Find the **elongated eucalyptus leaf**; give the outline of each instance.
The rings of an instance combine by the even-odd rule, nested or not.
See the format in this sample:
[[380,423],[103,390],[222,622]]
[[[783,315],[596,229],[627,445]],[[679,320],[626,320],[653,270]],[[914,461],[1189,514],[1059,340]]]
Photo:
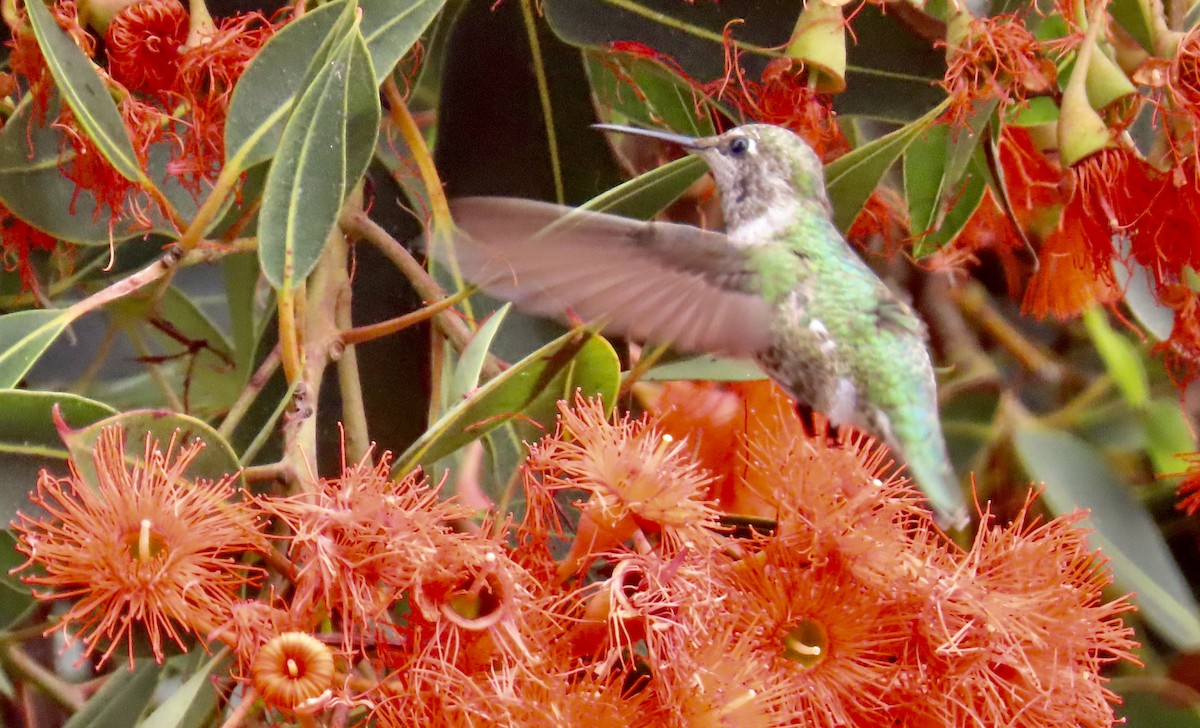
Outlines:
[[765,50],[786,44],[798,11],[792,3],[743,0],[724,0],[719,3],[678,3],[655,0],[546,0],[542,5],[548,26],[565,42],[587,48],[606,48],[615,43],[635,43],[663,54],[678,62],[687,74],[702,81],[718,78],[724,73],[723,32],[731,21],[739,21],[733,32],[736,39],[763,48],[762,54],[745,53],[742,62],[751,68],[751,77],[755,77],[771,52]]
[[527,417],[532,409],[544,410],[557,399],[568,397],[578,387],[588,394],[601,394],[606,402],[612,402],[619,380],[619,365],[615,352],[604,339],[586,332],[572,331],[534,352],[476,390],[471,396],[452,407],[397,459],[394,472],[400,474],[408,472],[418,465],[430,465],[512,419]]
[[1031,425],[1020,428],[1015,436],[1016,451],[1029,473],[1037,480],[1045,482],[1044,498],[1055,513],[1067,513],[1081,506],[1091,511],[1081,525],[1094,531],[1088,535],[1089,544],[1109,558],[1116,581],[1122,589],[1136,591],[1135,601],[1142,616],[1162,638],[1181,651],[1200,650],[1200,617],[1197,604],[1186,580],[1149,513],[1109,467],[1102,453],[1067,432]]
[[825,166],[826,184],[834,209],[834,221],[839,230],[846,232],[886,172],[913,142],[933,124],[941,107],[933,111],[895,131],[861,146],[842,156]]
[[657,60],[630,54],[588,52],[585,56],[589,79],[599,103],[610,108],[630,120],[649,126],[665,125],[676,132],[692,136],[706,136],[716,133],[709,112],[718,107],[710,98],[704,97],[678,73]]
[[[682,3],[669,0],[546,0],[542,4],[548,25],[563,41],[589,49],[619,47],[622,42],[660,53],[679,63],[685,73],[703,83],[726,77],[726,32],[740,46],[739,63],[748,81],[757,82],[771,57],[780,57],[797,19],[798,5],[784,0],[723,0],[711,3]],[[945,98],[945,92],[936,84],[945,74],[945,52],[909,29],[898,17],[906,12],[889,7],[886,12],[869,5],[856,9],[850,24],[857,41],[847,49],[847,91],[834,97],[835,109],[841,114],[863,116],[901,123],[920,117]],[[933,20],[914,7],[911,14],[926,22]]]
[[138,662],[132,671],[127,671],[123,666],[106,679],[102,687],[87,702],[82,709],[74,714],[63,728],[110,728],[135,724],[137,716],[141,715],[149,704],[164,669],[147,658]]
[[[189,446],[197,439],[205,444],[184,475],[190,479],[201,478],[215,480],[238,472],[241,464],[231,446],[208,424],[195,418],[167,410],[136,410],[122,413],[91,423],[84,427],[72,430],[64,435],[64,440],[80,474],[90,482],[95,482],[95,470],[93,460],[93,449],[103,429],[118,425],[124,428],[126,436],[125,450],[126,460],[130,465],[143,456],[147,435],[159,441],[159,449],[164,451],[173,438],[177,447]],[[244,486],[244,480],[239,473],[234,484]],[[74,427],[75,423],[67,421],[68,427]]]
[[[20,576],[10,573],[26,561],[25,556],[16,550],[16,540],[9,531],[0,531],[0,628],[7,629],[25,614],[36,602],[29,588],[20,582]],[[12,695],[12,686],[0,684],[0,689],[7,697]]]
[[[351,29],[355,11],[345,0],[337,0],[319,7],[286,26],[261,49],[235,88],[226,125],[225,140],[227,161],[242,170],[271,158],[275,153],[298,94],[308,87],[319,69],[326,65],[337,41]],[[362,12],[361,28],[372,61],[375,84],[383,80],[403,55],[407,53],[444,4],[445,0],[367,0],[356,5]]]
[[266,306],[259,303],[256,294],[259,268],[256,257],[252,254],[225,256],[221,263],[225,287],[227,307],[230,317],[233,350],[240,382],[248,377],[253,366],[255,353],[262,332]]
[[1156,473],[1159,477],[1175,476],[1188,470],[1190,463],[1180,456],[1197,451],[1197,444],[1186,416],[1178,401],[1173,398],[1155,398],[1147,402],[1142,417],[1142,422],[1146,439],[1146,450]]
[[[241,76],[234,90],[225,126],[225,144],[226,162],[241,171],[271,158],[278,146],[297,95],[305,88],[304,81],[312,78],[309,69],[322,67],[333,47],[329,41],[339,20],[344,18],[347,8],[346,0],[337,0],[310,11],[278,32],[259,50],[250,66]],[[349,31],[348,25],[341,30],[345,33]]]
[[307,277],[319,258],[342,203],[348,184],[361,176],[374,146],[380,111],[371,62],[361,34],[356,31],[344,38],[298,101],[283,133],[280,152],[268,173],[259,224],[260,260],[266,278],[278,289],[292,289]]
[[689,155],[648,171],[597,196],[583,204],[582,208],[638,219],[647,220],[657,214],[681,196],[692,184],[706,173],[707,167],[700,158]]
[[1136,346],[1111,326],[1103,309],[1097,306],[1084,313],[1083,318],[1085,326],[1093,345],[1103,361],[1107,371],[1128,403],[1136,408],[1144,407],[1150,398],[1149,377],[1142,356]]
[[455,403],[467,395],[477,386],[484,362],[498,331],[506,316],[511,309],[511,304],[506,304],[491,314],[479,328],[462,353],[452,375],[448,392],[448,402]]
[[[27,94],[13,114],[0,129],[0,201],[18,217],[51,236],[80,245],[106,245],[150,232],[175,233],[174,228],[154,206],[145,212],[152,226],[147,231],[144,220],[136,220],[124,210],[114,210],[106,205],[100,205],[91,191],[81,189],[62,174],[61,166],[69,162],[72,151],[64,151],[65,141],[63,132],[52,124],[58,115],[61,101],[58,94],[51,94],[44,120],[32,113],[31,95]],[[169,151],[165,143],[151,147],[149,163],[156,179],[162,179],[161,189],[182,214],[195,209],[195,201],[184,191],[176,178],[168,176],[164,179]]]
[[943,125],[934,125],[912,143],[904,155],[904,189],[913,231],[918,237],[913,252],[916,258],[935,252],[956,237],[982,200],[987,184],[987,166],[980,161],[972,164],[972,157],[977,158],[979,135],[965,129],[954,131]]
[[1129,242],[1121,242],[1118,257],[1111,267],[1119,286],[1124,292],[1125,301],[1131,312],[1151,336],[1160,341],[1168,339],[1174,326],[1175,310],[1158,302],[1152,273],[1145,267],[1138,263],[1130,257]]
[[447,0],[360,0],[359,6],[362,10],[362,31],[375,71],[377,83],[383,81],[391,72],[396,63],[408,52],[444,6]]
[[148,716],[137,724],[136,728],[182,728],[195,725],[202,725],[201,720],[215,711],[216,701],[216,693],[212,685],[212,675],[229,663],[229,656],[217,655],[206,661],[181,685]]
[[74,317],[70,310],[40,309],[36,310],[21,311],[0,316],[0,389],[14,388],[55,339],[59,336]]
[[116,104],[89,58],[57,23],[41,0],[30,0],[26,5],[30,22],[49,69],[60,92],[70,107],[78,123],[93,141],[97,149],[119,174],[132,181],[146,180],[126,128]]
[[78,426],[84,426],[116,414],[115,410],[105,404],[67,393],[8,389],[0,391],[0,469],[0,520],[6,523],[12,520],[17,509],[27,506],[27,494],[34,488],[41,468],[47,468],[55,476],[67,474],[66,460],[70,454],[54,426],[51,411],[57,405],[64,419]]
[[755,381],[768,378],[762,369],[750,361],[703,354],[682,357],[656,364],[641,376],[642,381],[666,381],[689,380],[712,381]]
[[66,460],[70,454],[53,424],[51,412],[57,406],[63,418],[74,425],[81,427],[117,414],[116,410],[102,403],[72,394],[59,392],[8,389],[0,391],[0,410],[5,414],[0,420],[0,479],[10,482],[3,474],[9,457],[27,457],[39,460],[44,464],[53,459]]

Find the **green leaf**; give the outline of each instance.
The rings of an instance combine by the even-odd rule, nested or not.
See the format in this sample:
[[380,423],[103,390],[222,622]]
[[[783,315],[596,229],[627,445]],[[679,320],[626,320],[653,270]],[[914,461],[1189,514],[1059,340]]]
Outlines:
[[229,656],[217,655],[207,661],[167,698],[148,716],[137,724],[137,728],[180,728],[199,725],[201,720],[214,712],[216,705],[216,692],[213,688],[211,675],[228,664]]
[[65,433],[64,439],[79,472],[88,482],[96,482],[92,451],[103,429],[117,425],[124,427],[126,436],[125,453],[127,464],[143,457],[147,435],[158,441],[160,449],[165,452],[172,439],[178,447],[188,446],[198,439],[206,444],[188,468],[186,476],[191,479],[217,480],[236,473],[235,486],[245,486],[245,481],[240,472],[241,464],[233,449],[220,434],[205,422],[192,417],[167,410],[137,410],[118,414]]
[[244,383],[250,375],[261,334],[266,306],[259,305],[256,293],[259,271],[259,266],[255,254],[247,254],[227,256],[221,260],[226,296],[226,309],[229,314],[232,333],[232,344],[240,383]]
[[[783,56],[778,49],[786,47],[798,13],[796,5],[784,2],[763,3],[752,0],[723,0],[719,3],[682,3],[669,0],[545,0],[543,6],[548,26],[567,43],[590,49],[606,49],[620,42],[638,42],[677,61],[685,73],[703,83],[726,76],[724,31],[728,26],[740,53],[739,62],[749,80],[758,81],[769,59]],[[838,114],[865,116],[900,123],[917,118],[942,101],[946,93],[936,84],[945,74],[945,56],[941,50],[908,29],[890,10],[885,13],[872,6],[856,9],[852,25],[856,41],[847,51],[847,91],[834,98]]]
[[679,133],[692,136],[708,136],[717,132],[711,120],[712,111],[720,109],[708,98],[700,95],[697,89],[676,72],[657,60],[628,54],[588,52],[585,56],[589,80],[598,102],[632,121],[648,126],[664,125]]
[[1152,274],[1144,267],[1129,256],[1129,242],[1125,241],[1120,244],[1118,259],[1113,262],[1112,269],[1118,285],[1124,292],[1125,302],[1134,316],[1150,335],[1159,341],[1165,341],[1170,337],[1175,321],[1175,310],[1158,301]]
[[63,728],[111,728],[131,725],[145,710],[153,696],[163,669],[151,660],[139,660],[132,671],[126,671],[124,662],[117,658],[118,667],[86,704],[67,721]]
[[767,378],[759,366],[750,361],[707,355],[690,355],[656,364],[641,376],[642,381],[667,381],[688,380],[711,381],[755,381]]
[[1134,599],[1142,616],[1162,638],[1181,651],[1200,650],[1200,619],[1197,614],[1197,604],[1186,579],[1163,539],[1161,532],[1144,506],[1109,467],[1102,453],[1071,434],[1034,425],[1020,427],[1015,436],[1016,452],[1032,477],[1045,483],[1044,498],[1055,513],[1067,513],[1081,506],[1090,509],[1090,514],[1080,525],[1093,531],[1087,537],[1090,545],[1110,559],[1114,576],[1121,589],[1137,592]]
[[1059,108],[1052,97],[1034,97],[1019,105],[1012,107],[1007,113],[1004,124],[1021,127],[1027,127],[1038,126],[1057,122],[1059,115]]
[[[1164,676],[1131,677],[1127,679],[1119,677],[1113,680],[1110,686],[1120,697],[1122,703],[1115,708],[1115,716],[1125,728],[1200,728],[1200,706],[1195,697],[1194,688],[1175,682]],[[1191,696],[1189,701],[1181,700],[1184,696]]]
[[54,406],[58,406],[62,415],[68,422],[83,426],[116,414],[115,410],[101,403],[68,393],[19,390],[0,390],[0,412],[5,413],[0,419],[0,485],[0,519],[7,524],[17,509],[27,505],[27,495],[34,487],[41,468],[50,468],[60,474],[66,474],[65,460],[70,456],[53,423],[51,413]]
[[689,155],[648,171],[601,194],[584,203],[581,208],[610,213],[641,220],[647,220],[660,212],[677,199],[696,181],[706,173],[707,167],[699,157]]
[[25,562],[25,556],[16,550],[16,539],[9,531],[0,531],[0,629],[7,629],[23,616],[37,600],[33,597],[30,588],[21,583],[20,578],[10,573]]
[[297,95],[306,88],[303,83],[312,76],[308,71],[321,61],[327,61],[332,47],[326,42],[347,9],[345,0],[338,0],[309,11],[297,20],[286,25],[261,48],[234,88],[225,128],[226,163],[241,171],[271,158],[278,147]]
[[980,134],[964,129],[954,131],[943,125],[935,125],[909,147],[904,156],[904,188],[913,231],[918,237],[913,250],[914,257],[921,257],[936,251],[956,237],[982,200],[987,184],[987,169],[978,156]]
[[942,107],[931,112],[899,129],[865,144],[842,156],[825,166],[825,172],[827,189],[835,210],[834,221],[838,229],[844,232],[848,229],[884,175],[893,164],[918,137],[932,126]]
[[362,11],[362,31],[375,71],[375,83],[380,83],[390,75],[395,65],[408,52],[444,6],[446,0],[360,0],[359,5]]
[[530,417],[539,421],[558,399],[567,398],[578,386],[587,394],[601,394],[606,402],[612,402],[619,383],[619,363],[615,352],[605,339],[585,331],[572,331],[539,349],[475,391],[472,396],[452,407],[397,459],[394,472],[404,474],[420,464],[429,465],[515,418]]
[[[63,166],[71,162],[75,153],[67,144],[63,131],[53,125],[61,110],[61,96],[55,92],[50,94],[45,115],[33,113],[32,94],[26,94],[13,114],[0,129],[0,201],[19,218],[53,237],[82,245],[110,245],[114,242],[155,232],[170,235],[178,233],[173,225],[155,205],[136,216],[123,209],[114,209],[98,202],[93,192],[78,187],[62,173]],[[186,215],[195,210],[198,204],[178,178],[167,173],[171,152],[170,142],[151,145],[148,155],[148,164],[152,177],[162,180],[160,188],[180,213]]]
[[[305,279],[318,260],[337,218],[348,184],[360,177],[373,150],[380,111],[373,71],[362,35],[356,32],[343,39],[334,50],[329,61],[301,96],[282,136],[281,149],[268,173],[259,223],[260,261],[265,275],[276,289],[292,289]],[[364,144],[364,130],[370,129],[370,139]]]
[[452,375],[447,397],[448,402],[455,403],[467,395],[477,386],[484,362],[499,328],[511,308],[511,304],[506,304],[492,313],[476,332],[462,353]]
[[942,186],[941,199],[946,202],[960,196],[954,190],[967,173],[972,161],[978,158],[981,143],[989,138],[989,129],[994,128],[993,121],[997,119],[998,99],[991,99],[980,104],[967,119],[964,127],[951,129],[947,141],[946,163]]
[[[32,95],[27,94],[14,113],[0,129],[0,201],[18,217],[53,237],[83,245],[105,245],[148,233],[143,220],[136,220],[125,212],[100,205],[91,191],[80,189],[62,174],[61,168],[70,158],[64,154],[64,132],[51,124],[58,114],[60,101],[57,93],[51,96],[44,122],[37,120],[32,112]],[[195,202],[180,196],[181,187],[175,178],[169,178],[161,187],[182,214],[195,207]],[[173,233],[175,229],[154,206],[147,212],[151,225],[150,232]],[[166,169],[167,146],[163,144],[151,148],[150,161],[152,169]]]
[[[521,3],[503,3],[496,7],[471,1],[462,10],[447,41],[449,47],[440,92],[435,158],[440,176],[451,196],[499,195],[557,201],[574,206],[623,181],[604,134],[587,127],[596,120],[594,100],[590,92],[582,57],[577,49],[564,45],[535,17],[526,18]],[[531,47],[531,32],[537,40],[537,54]]]
[[75,317],[70,309],[37,309],[6,314],[0,317],[0,390],[16,387],[32,366]]
[[1177,475],[1188,470],[1190,464],[1179,455],[1197,451],[1196,439],[1191,435],[1191,428],[1179,402],[1173,399],[1156,398],[1148,401],[1142,414],[1146,440],[1146,448],[1156,474],[1161,477]]
[[558,37],[570,44],[587,48],[604,48],[618,42],[638,42],[677,61],[689,76],[705,81],[720,77],[726,72],[722,32],[731,21],[740,21],[734,34],[738,41],[754,46],[755,53],[746,53],[741,60],[744,64],[757,66],[750,73],[755,78],[769,56],[781,55],[768,49],[785,45],[796,19],[797,9],[789,3],[757,3],[744,0],[723,0],[719,3],[681,3],[657,0],[545,0],[542,5],[547,24]]
[[97,149],[112,165],[117,172],[127,179],[149,186],[149,181],[143,172],[116,103],[88,57],[59,25],[41,0],[32,0],[25,5],[34,33],[56,85],[70,107],[77,122],[93,141]]
[[1105,364],[1107,371],[1128,403],[1136,409],[1145,405],[1149,398],[1149,380],[1142,357],[1136,347],[1124,337],[1117,333],[1109,324],[1104,310],[1099,307],[1093,307],[1083,314],[1082,318],[1093,345]]
[[1114,19],[1147,51],[1153,53],[1155,50],[1152,27],[1153,23],[1150,7],[1144,0],[1114,0],[1108,9]]

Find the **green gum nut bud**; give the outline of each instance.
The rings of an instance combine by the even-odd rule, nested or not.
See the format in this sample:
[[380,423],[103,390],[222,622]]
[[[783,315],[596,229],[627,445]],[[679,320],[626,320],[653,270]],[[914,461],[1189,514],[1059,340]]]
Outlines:
[[1137,92],[1136,88],[1119,66],[1097,45],[1094,49],[1087,70],[1086,81],[1087,99],[1094,109],[1103,109],[1118,100]]
[[1089,102],[1084,83],[1070,83],[1064,93],[1061,105],[1057,129],[1060,159],[1064,166],[1069,166],[1103,149],[1112,146],[1112,133],[1106,124]]
[[839,93],[845,90],[846,51],[845,25],[840,2],[831,3],[824,0],[809,0],[796,23],[791,40],[784,53],[786,57],[800,60],[808,71],[810,82],[819,93]]
[[955,13],[947,20],[946,41],[946,57],[948,64],[956,57],[960,47],[969,39],[969,30],[972,18],[970,13],[964,11]]

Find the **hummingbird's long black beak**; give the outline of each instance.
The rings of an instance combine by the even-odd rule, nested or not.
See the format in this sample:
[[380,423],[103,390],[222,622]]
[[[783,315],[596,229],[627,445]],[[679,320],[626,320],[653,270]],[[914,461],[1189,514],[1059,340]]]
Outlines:
[[623,133],[656,139],[676,144],[688,150],[694,150],[699,148],[696,138],[678,134],[656,130],[615,124],[599,123],[590,125],[595,129]]

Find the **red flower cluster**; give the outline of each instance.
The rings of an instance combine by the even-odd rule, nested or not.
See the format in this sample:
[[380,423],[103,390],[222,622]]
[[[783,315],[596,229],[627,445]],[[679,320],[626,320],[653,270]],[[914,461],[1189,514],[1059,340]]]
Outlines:
[[[505,524],[469,521],[469,513],[414,476],[392,480],[387,461],[351,465],[307,495],[247,497],[220,483],[190,483],[184,472],[200,446],[162,453],[152,441],[131,471],[123,459],[121,429],[106,429],[92,456],[99,488],[91,489],[77,469],[64,481],[43,474],[35,500],[49,515],[16,524],[26,582],[48,589],[37,596],[72,604],[53,629],[82,635],[88,650],[111,651],[145,631],[161,661],[163,635],[184,647],[188,632],[230,644],[239,658],[232,675],[274,710],[299,717],[357,707],[380,725],[544,724],[547,714],[568,725],[777,725],[1112,725],[1112,700],[1100,670],[1113,660],[1133,660],[1126,600],[1101,601],[1109,575],[1068,516],[1039,526],[1026,507],[1008,528],[986,521],[974,545],[964,552],[937,531],[918,494],[869,440],[804,432],[785,396],[771,385],[751,384],[728,389],[670,386],[658,406],[687,401],[658,418],[610,420],[599,400],[562,404],[558,431],[533,447],[522,472],[528,505],[511,541]],[[284,595],[248,593],[262,570],[242,563],[253,554],[289,583]],[[720,525],[713,500],[718,492],[758,516]],[[266,543],[267,531],[288,543],[286,560]]]
[[[193,21],[178,0],[141,0],[124,8],[108,24],[105,35],[105,57],[100,72],[116,98],[141,167],[148,168],[150,147],[163,144],[171,153],[167,172],[197,194],[223,162],[223,131],[226,111],[235,82],[276,27],[259,13],[242,14],[222,21],[219,27],[211,28],[211,20]],[[149,228],[149,208],[156,203],[136,184],[115,172],[65,106],[53,123],[64,131],[64,147],[60,163],[63,174],[79,188],[91,192],[99,202],[95,216],[110,215],[113,222],[127,217]],[[12,28],[11,68],[31,85],[35,107],[43,116],[49,107],[53,83],[28,21]],[[90,58],[96,56],[97,42],[80,23],[74,0],[61,0],[51,7],[55,18]]]
[[993,17],[971,18],[963,40],[950,48],[947,71],[941,84],[950,96],[950,107],[946,117],[950,124],[963,124],[976,109],[979,103],[996,99],[1004,109],[1023,103],[1030,96],[1043,94],[1054,90],[1056,68],[1053,62],[1043,56],[1041,44],[1015,15],[1002,15]]

